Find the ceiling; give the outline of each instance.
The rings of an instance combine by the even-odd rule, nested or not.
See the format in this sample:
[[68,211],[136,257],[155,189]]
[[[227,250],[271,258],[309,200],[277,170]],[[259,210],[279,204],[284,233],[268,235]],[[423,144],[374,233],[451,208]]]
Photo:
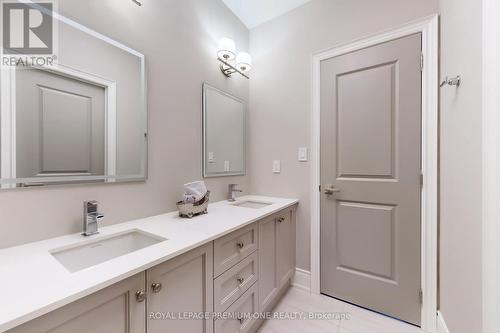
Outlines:
[[289,11],[306,3],[312,0],[222,0],[246,26],[250,29],[284,14]]

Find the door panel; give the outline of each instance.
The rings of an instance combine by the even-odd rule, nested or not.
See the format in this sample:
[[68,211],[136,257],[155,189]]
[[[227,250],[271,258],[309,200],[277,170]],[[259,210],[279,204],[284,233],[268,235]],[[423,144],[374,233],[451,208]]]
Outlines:
[[41,110],[41,167],[40,174],[55,173],[62,173],[66,171],[78,173],[90,173],[91,167],[91,136],[92,130],[91,121],[92,99],[88,97],[78,95],[71,92],[64,92],[49,88],[40,87]]
[[336,191],[321,195],[321,292],[414,324],[420,324],[420,250],[421,98],[421,71],[420,66],[421,34],[410,36],[323,61],[321,65],[321,174],[322,190],[331,185]]
[[102,87],[53,73],[37,69],[16,69],[16,89],[23,92],[17,95],[16,122],[17,178],[32,178],[38,176],[63,175],[105,175],[105,145],[106,91]]
[[394,207],[379,205],[373,205],[345,202],[338,202],[337,207],[338,217],[336,242],[338,245],[338,269],[351,272],[353,274],[367,274],[393,280],[394,276],[394,258],[393,249],[394,241],[393,237],[394,233]]
[[[347,177],[394,178],[394,122],[395,88],[396,63],[390,63],[358,70],[338,75],[337,91],[338,105],[337,114],[338,120],[337,124],[338,140],[338,177]],[[363,129],[363,135],[360,135],[359,129]]]

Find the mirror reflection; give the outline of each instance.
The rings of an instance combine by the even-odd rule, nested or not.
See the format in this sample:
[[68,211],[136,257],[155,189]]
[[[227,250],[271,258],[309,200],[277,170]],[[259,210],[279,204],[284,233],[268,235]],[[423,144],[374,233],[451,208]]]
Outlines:
[[203,159],[204,173],[205,177],[244,175],[246,171],[245,164],[245,149],[246,139],[245,128],[246,108],[245,104],[242,100],[205,83],[203,86],[203,107],[204,129]]
[[39,67],[21,65],[2,68],[1,83],[2,92],[0,157],[1,165],[1,189],[54,184],[142,180],[146,178],[147,122],[145,92],[144,56],[138,52],[61,16],[58,20],[58,51],[56,64]]

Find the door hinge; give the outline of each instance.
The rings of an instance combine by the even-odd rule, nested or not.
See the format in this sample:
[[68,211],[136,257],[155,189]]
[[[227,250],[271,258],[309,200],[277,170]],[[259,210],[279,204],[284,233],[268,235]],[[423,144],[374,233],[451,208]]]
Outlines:
[[418,295],[419,298],[419,302],[422,306],[423,304],[423,291],[424,290],[420,289]]
[[321,192],[321,185],[319,185],[319,192]]
[[422,189],[424,186],[424,176],[422,172],[420,175],[420,185]]
[[421,60],[420,64],[421,68],[421,71],[423,71],[424,65],[424,56],[422,52],[421,55]]

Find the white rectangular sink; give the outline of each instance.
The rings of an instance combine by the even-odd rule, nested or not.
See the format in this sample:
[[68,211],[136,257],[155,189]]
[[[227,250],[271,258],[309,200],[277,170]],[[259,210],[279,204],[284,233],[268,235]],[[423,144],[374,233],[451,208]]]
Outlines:
[[239,207],[243,207],[248,208],[258,209],[266,207],[271,205],[274,203],[258,201],[250,200],[245,200],[247,201],[238,202],[232,205]]
[[113,259],[145,248],[167,240],[164,238],[138,230],[129,230],[129,231],[100,238],[94,241],[90,241],[67,247],[50,251],[51,255],[56,259],[71,273],[79,271]]

